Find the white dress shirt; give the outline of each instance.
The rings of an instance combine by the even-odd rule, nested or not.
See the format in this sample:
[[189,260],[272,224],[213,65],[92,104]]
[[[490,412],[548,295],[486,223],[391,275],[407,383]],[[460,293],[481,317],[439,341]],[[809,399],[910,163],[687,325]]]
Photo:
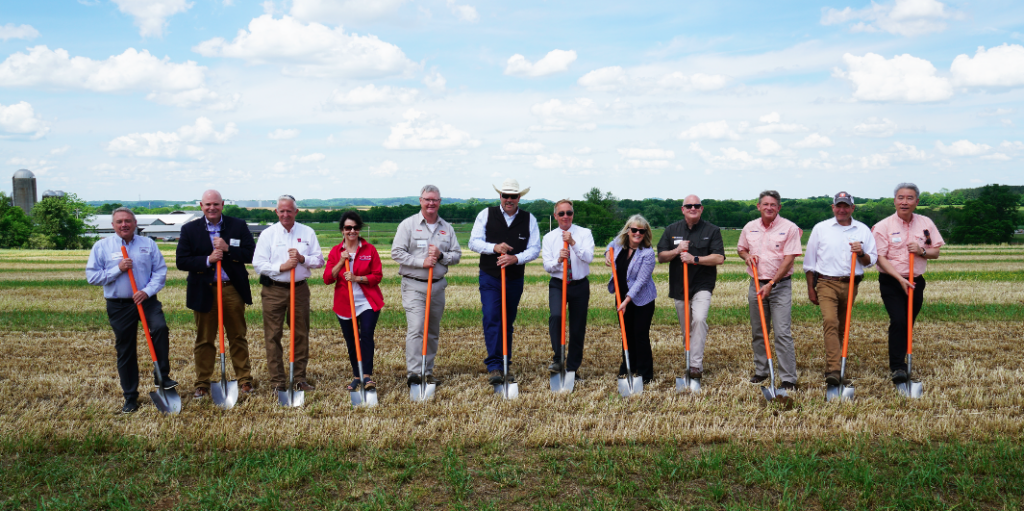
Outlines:
[[[813,229],[808,241],[804,257],[803,266],[805,272],[817,272],[823,275],[834,277],[850,276],[851,242],[860,241],[865,254],[869,255],[870,261],[867,267],[873,266],[877,260],[877,250],[875,240],[870,229],[863,223],[853,219],[850,226],[842,226],[834,217],[818,223]],[[865,267],[858,260],[856,266],[856,275],[863,275]]]
[[290,282],[289,270],[282,272],[280,268],[288,259],[288,250],[294,248],[305,258],[304,262],[298,264],[295,269],[296,283],[311,277],[311,270],[323,267],[325,263],[319,242],[313,229],[302,224],[296,222],[289,233],[279,222],[270,226],[260,234],[257,242],[253,260],[253,267],[258,274],[265,275],[278,282]]
[[[593,261],[595,248],[592,232],[588,229],[572,224],[568,230],[576,244],[569,246],[569,260],[571,268],[572,281],[580,280],[588,276],[590,272],[589,264]],[[563,278],[563,263],[559,262],[560,252],[564,245],[561,235],[564,231],[559,227],[547,233],[543,238],[542,249],[544,269],[554,278]]]
[[[522,265],[537,258],[541,250],[541,238],[536,218],[531,214],[518,208],[516,213],[510,216],[502,210],[502,214],[507,225],[511,225],[517,215],[522,214],[529,215],[529,227],[530,235],[526,249],[518,254],[514,254],[518,259],[517,265]],[[482,254],[494,254],[494,243],[488,243],[485,238],[489,207],[479,213],[474,223],[469,242],[470,250]]]

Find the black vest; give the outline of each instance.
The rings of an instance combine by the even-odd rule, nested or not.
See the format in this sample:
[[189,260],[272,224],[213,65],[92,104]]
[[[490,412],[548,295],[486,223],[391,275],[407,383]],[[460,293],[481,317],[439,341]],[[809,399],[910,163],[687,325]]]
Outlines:
[[[488,217],[485,229],[485,241],[495,244],[505,243],[513,247],[509,254],[514,255],[525,251],[530,240],[530,214],[520,209],[510,225],[507,225],[502,209],[497,206],[488,208]],[[500,269],[497,264],[498,254],[482,254],[480,258],[480,267],[482,271],[497,278],[501,276]],[[506,266],[506,278],[524,278],[525,265],[517,265]]]

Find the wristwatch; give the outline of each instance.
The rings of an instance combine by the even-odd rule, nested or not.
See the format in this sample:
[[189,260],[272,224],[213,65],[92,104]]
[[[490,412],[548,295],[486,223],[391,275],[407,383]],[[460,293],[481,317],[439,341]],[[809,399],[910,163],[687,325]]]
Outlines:
[[693,263],[695,264],[699,264],[699,256],[694,256],[693,259]]

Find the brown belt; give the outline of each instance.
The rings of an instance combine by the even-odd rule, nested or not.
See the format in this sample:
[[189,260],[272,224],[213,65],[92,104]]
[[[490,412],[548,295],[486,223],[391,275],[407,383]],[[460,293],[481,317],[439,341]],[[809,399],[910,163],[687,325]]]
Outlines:
[[849,276],[837,277],[820,274],[818,274],[818,279],[821,280],[828,281],[849,282],[850,279]]

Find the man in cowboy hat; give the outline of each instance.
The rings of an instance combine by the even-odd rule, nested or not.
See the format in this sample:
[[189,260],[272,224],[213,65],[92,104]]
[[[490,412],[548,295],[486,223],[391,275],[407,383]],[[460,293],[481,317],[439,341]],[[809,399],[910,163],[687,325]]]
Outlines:
[[[487,208],[479,213],[474,224],[469,242],[469,249],[481,254],[479,281],[483,315],[483,326],[488,355],[485,359],[490,383],[495,386],[503,383],[502,316],[502,295],[501,268],[505,268],[507,334],[509,358],[511,362],[513,325],[524,285],[524,264],[539,257],[541,246],[541,239],[536,218],[528,212],[520,211],[518,205],[521,197],[528,193],[529,187],[521,189],[515,179],[506,179],[500,188],[494,187],[500,196],[500,205]],[[510,370],[508,376],[510,383],[515,381]]]

